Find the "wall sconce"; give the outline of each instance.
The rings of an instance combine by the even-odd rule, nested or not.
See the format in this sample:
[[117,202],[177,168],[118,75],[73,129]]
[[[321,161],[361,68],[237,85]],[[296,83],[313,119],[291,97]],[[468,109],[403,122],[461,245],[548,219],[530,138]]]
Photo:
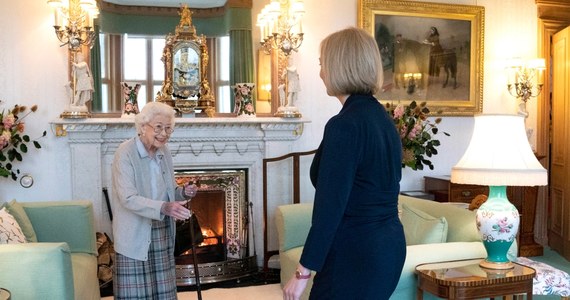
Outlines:
[[510,94],[515,97],[521,99],[520,109],[520,113],[526,117],[528,113],[526,109],[526,102],[532,97],[536,97],[540,95],[544,82],[545,59],[532,59],[525,61],[518,59],[513,59],[507,64],[508,80],[507,87]]
[[48,0],[47,3],[54,8],[54,14],[55,22],[54,27],[57,38],[63,44],[60,46],[68,45],[70,51],[77,52],[81,50],[81,46],[84,45],[91,48],[96,37],[93,27],[93,20],[99,13],[95,0]]
[[264,7],[257,17],[257,24],[260,28],[260,41],[262,48],[266,54],[270,53],[272,49],[280,49],[287,57],[292,51],[296,51],[301,46],[303,39],[302,24],[301,20],[305,12],[304,8],[304,4],[302,0],[273,0]]

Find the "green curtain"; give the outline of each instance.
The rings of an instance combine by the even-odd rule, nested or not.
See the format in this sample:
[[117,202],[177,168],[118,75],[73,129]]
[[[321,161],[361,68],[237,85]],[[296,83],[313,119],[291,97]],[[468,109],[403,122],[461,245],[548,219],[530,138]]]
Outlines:
[[[254,67],[251,30],[231,30],[230,35],[230,85],[233,86],[237,83],[255,83]],[[232,94],[230,107],[234,107],[235,101],[233,92]],[[256,102],[254,98],[254,107]]]
[[102,112],[102,98],[101,75],[101,67],[100,63],[101,59],[101,51],[99,35],[99,31],[100,27],[98,25],[94,25],[94,29],[96,36],[93,46],[90,53],[90,67],[93,78],[94,84],[94,91],[92,96],[91,111],[96,112]]
[[[164,36],[169,33],[174,33],[174,29],[180,23],[180,16],[166,16],[144,15],[121,14],[104,11],[102,11],[99,18],[102,32],[118,34],[135,34]],[[195,27],[198,34],[202,34],[208,37],[213,37],[226,36],[231,29],[238,28],[247,28],[251,29],[251,9],[247,8],[235,8],[231,7],[226,9],[225,14],[221,16],[200,18],[193,16],[192,23]]]
[[[252,32],[252,24],[251,9],[236,8],[227,12],[226,17],[228,24],[232,24],[229,30],[230,46],[230,85],[232,86],[238,83],[255,83],[254,62]],[[231,93],[231,107],[234,107],[235,102],[234,93]],[[254,97],[254,107],[256,104],[256,100]]]

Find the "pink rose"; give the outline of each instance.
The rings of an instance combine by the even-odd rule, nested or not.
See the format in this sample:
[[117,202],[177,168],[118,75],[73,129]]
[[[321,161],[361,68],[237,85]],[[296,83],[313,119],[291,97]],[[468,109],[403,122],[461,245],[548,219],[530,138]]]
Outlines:
[[252,103],[247,103],[245,107],[245,110],[249,112],[253,112],[254,111],[254,107],[253,107]]
[[3,118],[3,124],[5,129],[11,129],[15,122],[15,116],[13,114],[9,114]]
[[0,150],[8,146],[8,144],[11,138],[11,135],[9,131],[8,130],[3,130],[1,135],[0,133]]
[[404,106],[400,104],[394,110],[394,119],[397,119],[401,118],[404,114]]

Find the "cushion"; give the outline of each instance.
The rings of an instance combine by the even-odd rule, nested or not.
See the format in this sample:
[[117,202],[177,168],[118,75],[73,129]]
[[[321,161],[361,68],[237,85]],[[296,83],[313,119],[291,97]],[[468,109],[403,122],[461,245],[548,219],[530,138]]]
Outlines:
[[10,214],[8,212],[5,207],[0,210],[0,244],[15,244],[26,243],[25,237],[20,227],[14,217]]
[[13,200],[5,205],[9,213],[13,216],[19,225],[25,237],[27,242],[38,242],[37,237],[31,222],[22,205],[15,200]]
[[447,242],[460,242],[481,241],[481,238],[476,226],[476,212],[443,203],[399,195],[399,203],[404,204],[426,213],[434,217],[445,217],[448,224]]
[[436,218],[422,211],[409,206],[405,204],[402,204],[402,214],[401,221],[403,225],[407,245],[427,244],[434,243],[445,243],[447,239],[448,224],[444,217]]

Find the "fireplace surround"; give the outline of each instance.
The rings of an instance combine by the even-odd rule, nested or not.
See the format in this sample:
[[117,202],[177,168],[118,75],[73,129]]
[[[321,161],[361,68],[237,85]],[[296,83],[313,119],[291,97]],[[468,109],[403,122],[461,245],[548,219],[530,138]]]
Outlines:
[[[248,254],[245,261],[239,261],[238,264],[249,264],[262,265],[262,257],[257,257],[256,253],[263,253],[262,216],[263,205],[262,200],[262,159],[279,156],[293,151],[293,144],[302,134],[304,124],[310,122],[305,119],[290,119],[257,117],[244,119],[236,118],[177,118],[175,129],[169,141],[169,147],[172,153],[175,170],[197,171],[204,170],[246,170],[247,195],[250,205],[250,219],[247,225],[247,238],[252,242],[247,245]],[[111,222],[102,191],[104,187],[111,190],[111,166],[115,151],[120,143],[136,135],[133,120],[117,118],[92,118],[90,119],[58,119],[52,122],[56,135],[69,146],[69,152],[63,151],[60,158],[63,163],[68,163],[71,174],[70,181],[72,199],[87,199],[93,202],[96,230],[112,235]]]
[[[196,184],[198,188],[196,195],[190,202],[190,208],[195,215],[204,238],[203,242],[175,257],[176,261],[176,277],[178,286],[195,285],[194,257],[198,266],[201,283],[211,283],[249,276],[257,272],[256,257],[249,252],[249,202],[247,198],[247,170],[204,170],[202,171],[178,171],[174,173],[178,185],[191,184]],[[197,251],[194,256],[193,250]]]

